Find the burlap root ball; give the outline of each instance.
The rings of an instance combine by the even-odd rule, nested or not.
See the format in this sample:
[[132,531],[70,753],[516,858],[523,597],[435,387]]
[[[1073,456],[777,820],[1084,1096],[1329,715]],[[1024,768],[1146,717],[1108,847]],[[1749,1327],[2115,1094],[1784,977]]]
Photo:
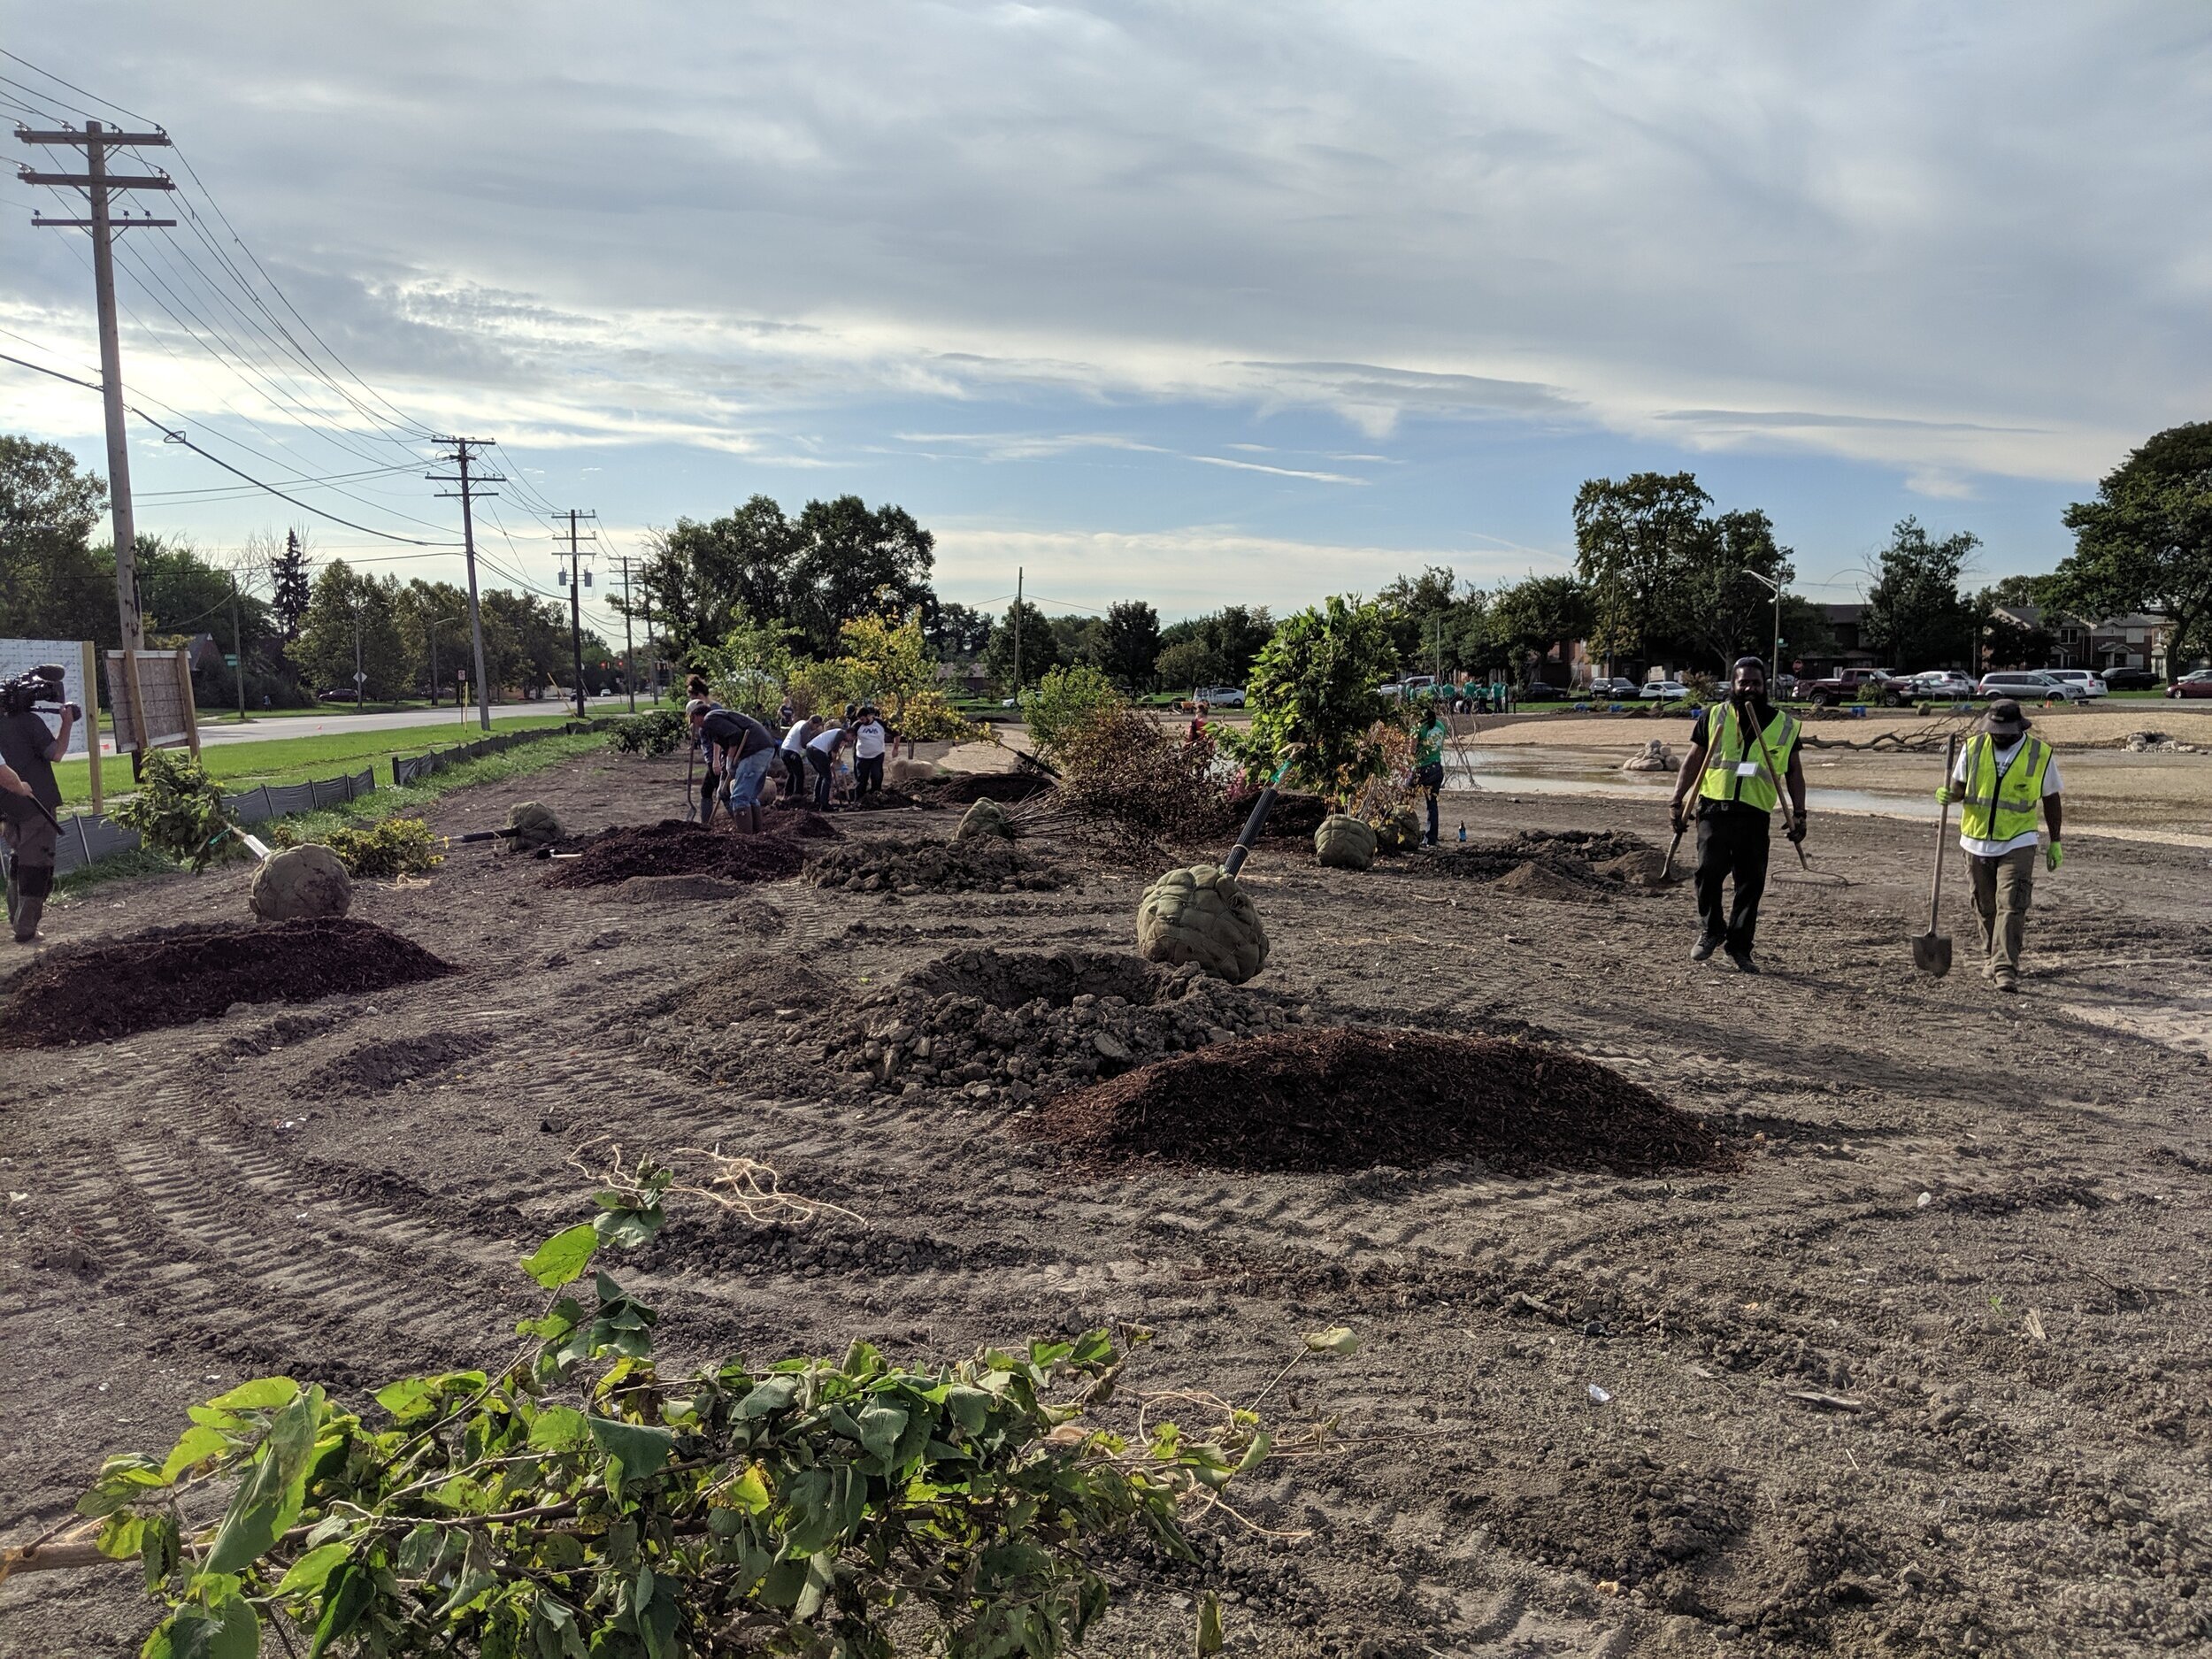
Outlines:
[[895,757],[889,761],[886,770],[886,782],[888,787],[902,789],[913,785],[934,780],[946,774],[936,764],[926,760]]
[[1360,871],[1371,869],[1377,854],[1378,841],[1374,828],[1363,820],[1348,814],[1332,813],[1324,818],[1315,832],[1314,845],[1318,862],[1325,866]]
[[1383,814],[1373,825],[1378,847],[1380,851],[1393,853],[1406,850],[1417,845],[1422,838],[1421,820],[1410,808],[1401,807]]
[[320,843],[307,843],[276,852],[257,870],[250,892],[250,908],[263,921],[280,922],[293,919],[343,917],[349,909],[352,881],[333,849]]
[[550,846],[563,839],[564,830],[557,816],[549,807],[535,802],[516,803],[511,810],[505,828],[513,833],[506,838],[508,847],[516,851],[535,851]]
[[1268,941],[1256,910],[1234,877],[1210,864],[1169,871],[1148,888],[1138,912],[1138,949],[1145,959],[1176,965],[1190,963],[1231,984],[1242,984],[1260,972],[1268,956]]
[[1009,840],[1015,839],[1015,829],[1002,808],[996,801],[982,798],[973,803],[965,811],[955,833],[954,841],[960,841],[994,836]]

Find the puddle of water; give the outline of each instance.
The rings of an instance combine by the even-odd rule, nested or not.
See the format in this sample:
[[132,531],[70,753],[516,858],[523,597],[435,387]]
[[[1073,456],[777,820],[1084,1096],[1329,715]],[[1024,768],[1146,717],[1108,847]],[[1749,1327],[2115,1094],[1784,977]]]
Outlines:
[[[1663,806],[1675,782],[1671,773],[1624,773],[1614,770],[1571,764],[1544,767],[1478,760],[1472,767],[1448,768],[1446,787],[1490,793],[1596,796],[1638,799]],[[1870,791],[1811,787],[1808,790],[1809,810],[1878,815],[1923,820],[1935,817],[1939,810],[1932,796],[1888,795]]]

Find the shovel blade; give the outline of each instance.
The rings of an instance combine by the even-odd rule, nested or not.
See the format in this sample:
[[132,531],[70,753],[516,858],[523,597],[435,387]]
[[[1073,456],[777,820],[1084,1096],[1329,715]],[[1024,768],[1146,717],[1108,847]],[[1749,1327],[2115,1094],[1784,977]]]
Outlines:
[[1912,938],[1915,964],[1917,970],[1937,978],[1944,977],[1949,971],[1952,961],[1952,941],[1948,936],[1930,933]]

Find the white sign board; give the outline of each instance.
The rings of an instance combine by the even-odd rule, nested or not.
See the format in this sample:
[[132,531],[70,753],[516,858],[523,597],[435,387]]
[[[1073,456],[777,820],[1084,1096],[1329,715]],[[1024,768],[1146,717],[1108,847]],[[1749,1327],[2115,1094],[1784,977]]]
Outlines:
[[[59,664],[64,672],[64,697],[85,709],[95,707],[95,699],[88,695],[85,683],[85,648],[77,641],[0,639],[0,680],[12,680],[42,664]],[[75,757],[86,755],[88,737],[96,732],[96,721],[82,718],[73,726],[67,755]],[[50,729],[58,731],[59,709],[42,705],[37,710]]]

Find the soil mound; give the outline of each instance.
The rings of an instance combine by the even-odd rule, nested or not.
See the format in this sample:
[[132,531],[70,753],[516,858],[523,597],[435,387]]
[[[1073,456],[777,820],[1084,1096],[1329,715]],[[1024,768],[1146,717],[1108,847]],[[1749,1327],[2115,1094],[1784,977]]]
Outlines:
[[1021,953],[978,949],[954,952],[910,972],[899,986],[863,998],[820,1050],[825,1063],[866,1075],[879,1091],[957,1090],[974,1101],[1020,1102],[1075,1088],[1157,1058],[1294,1023],[1297,1014],[1277,995],[1231,988],[1191,966],[1164,968],[1133,956],[1077,951]]
[[357,918],[312,918],[257,926],[204,925],[145,932],[94,945],[58,948],[17,975],[0,997],[0,1048],[34,1048],[104,1041],[219,1016],[234,1003],[306,1002],[334,995],[365,992],[435,979],[457,972],[455,967],[398,934]]
[[1067,885],[1068,877],[1058,867],[1027,857],[1009,842],[992,836],[948,843],[926,837],[883,837],[853,841],[806,859],[806,877],[819,887],[861,892],[1049,891]]
[[641,876],[713,876],[741,882],[772,881],[798,874],[806,856],[799,834],[791,830],[757,835],[711,828],[672,818],[653,825],[615,827],[578,843],[575,857],[557,860],[541,885],[559,889],[610,885]]
[[421,1036],[369,1042],[314,1069],[304,1080],[303,1093],[312,1095],[347,1097],[373,1096],[439,1073],[495,1046],[499,1038],[496,1033],[449,1032]]
[[676,1013],[688,1025],[703,1028],[773,1017],[780,1010],[820,1009],[846,993],[846,988],[811,969],[775,953],[749,953],[717,966],[713,972],[685,981],[642,1003],[635,1012],[643,1018]]
[[856,795],[844,803],[844,810],[867,811],[915,809],[922,803],[914,796],[896,787],[886,787],[864,795]]
[[1443,845],[1432,856],[1411,862],[1406,868],[1416,876],[1443,876],[1492,883],[1503,892],[1569,900],[1601,898],[1608,891],[1647,890],[1665,885],[1656,879],[1664,854],[1637,835],[1617,831],[1560,831],[1526,830],[1496,841]]
[[1575,902],[1603,902],[1602,880],[1586,865],[1563,861],[1534,860],[1522,864],[1489,884],[1494,891],[1529,897]]
[[1163,1061],[1057,1100],[1041,1110],[1033,1133],[1108,1162],[1152,1158],[1230,1170],[1354,1171],[1382,1164],[1409,1169],[1445,1159],[1474,1160],[1516,1176],[1543,1168],[1640,1175],[1670,1168],[1713,1167],[1727,1161],[1718,1141],[1701,1123],[1605,1066],[1563,1051],[1516,1041],[1361,1028],[1282,1032]]
[[1053,787],[1048,780],[1033,774],[1020,772],[962,773],[947,779],[918,783],[909,787],[909,794],[917,804],[929,807],[967,806],[979,800],[990,800],[1004,805],[1029,799]]

